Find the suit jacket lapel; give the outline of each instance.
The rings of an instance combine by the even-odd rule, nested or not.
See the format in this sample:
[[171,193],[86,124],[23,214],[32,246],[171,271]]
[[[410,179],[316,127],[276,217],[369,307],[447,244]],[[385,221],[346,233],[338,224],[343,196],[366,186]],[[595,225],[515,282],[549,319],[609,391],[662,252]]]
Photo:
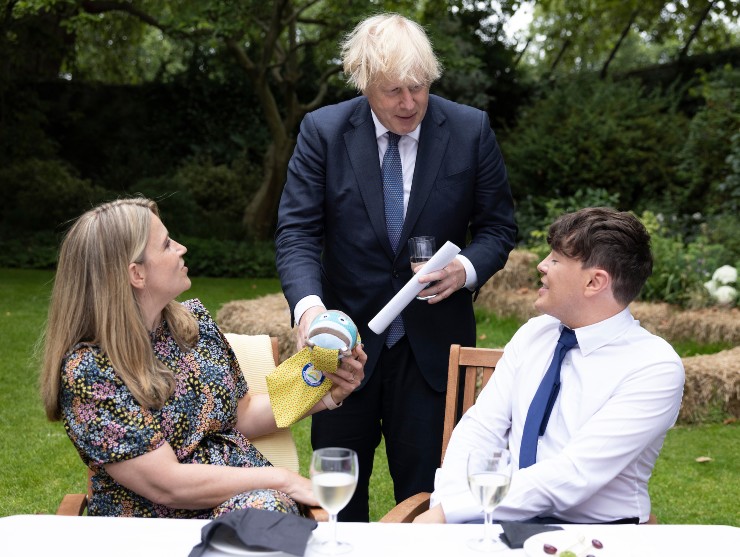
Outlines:
[[354,127],[344,134],[344,139],[348,154],[357,182],[359,189],[373,228],[380,242],[390,259],[394,260],[394,254],[386,230],[381,176],[377,140],[375,136],[375,127],[371,115],[369,104],[364,98],[351,117],[350,122]]
[[433,96],[430,97],[427,113],[423,119],[421,129],[410,198],[399,244],[401,246],[408,241],[414,226],[420,215],[435,184],[437,176],[449,139],[449,133],[444,125],[446,118],[437,108]]

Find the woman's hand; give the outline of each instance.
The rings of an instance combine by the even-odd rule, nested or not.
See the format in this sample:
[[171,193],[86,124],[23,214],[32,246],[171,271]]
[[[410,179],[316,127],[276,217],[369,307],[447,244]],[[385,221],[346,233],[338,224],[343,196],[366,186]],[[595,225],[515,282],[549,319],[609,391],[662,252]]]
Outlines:
[[367,356],[361,344],[354,348],[351,354],[342,358],[336,372],[330,375],[333,385],[330,392],[333,400],[337,403],[341,402],[349,396],[360,384],[364,377],[364,366],[367,360]]
[[319,502],[314,495],[311,480],[291,471],[285,470],[287,474],[285,486],[279,489],[288,495],[297,502],[310,506],[319,506]]

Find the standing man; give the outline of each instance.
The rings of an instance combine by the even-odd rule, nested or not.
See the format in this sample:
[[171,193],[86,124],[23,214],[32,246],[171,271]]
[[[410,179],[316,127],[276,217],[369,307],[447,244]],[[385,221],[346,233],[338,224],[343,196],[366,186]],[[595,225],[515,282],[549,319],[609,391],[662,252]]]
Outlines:
[[[311,319],[326,308],[343,310],[358,324],[367,355],[364,384],[340,407],[312,420],[312,447],[341,446],[357,450],[360,479],[354,496],[339,518],[346,521],[368,521],[368,488],[375,450],[383,434],[397,502],[416,492],[431,490],[441,451],[447,364],[450,344],[475,345],[474,294],[505,263],[516,238],[513,202],[502,156],[485,113],[429,94],[430,84],[440,77],[440,66],[423,28],[396,13],[366,18],[347,36],[342,48],[344,72],[363,96],[309,113],[303,120],[279,208],[276,247],[277,268],[297,329],[298,346],[303,346]],[[410,236],[433,235],[439,247],[449,240],[464,249],[445,269],[422,276],[420,282],[434,282],[421,293],[436,296],[428,301],[414,300],[380,336],[369,330],[368,322],[412,276],[407,245]]]
[[544,314],[524,324],[507,345],[496,370],[476,402],[455,427],[441,468],[438,472],[430,510],[416,518],[415,522],[466,522],[481,518],[480,504],[475,502],[467,486],[466,459],[472,449],[511,449],[514,466],[510,490],[493,513],[494,520],[557,523],[647,523],[651,509],[648,482],[668,429],[676,422],[682,398],[684,371],[680,358],[666,341],[646,331],[632,316],[628,307],[653,271],[649,233],[634,215],[605,208],[588,208],[561,216],[550,227],[547,239],[552,251],[538,266],[542,284],[535,307]]

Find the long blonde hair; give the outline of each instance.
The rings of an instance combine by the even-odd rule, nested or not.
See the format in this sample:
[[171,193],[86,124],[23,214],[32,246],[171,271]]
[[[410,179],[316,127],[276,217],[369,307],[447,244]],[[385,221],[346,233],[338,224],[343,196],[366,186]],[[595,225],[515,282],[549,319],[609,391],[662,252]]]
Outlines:
[[[143,198],[131,198],[105,203],[83,214],[72,226],[62,242],[44,336],[40,389],[47,416],[52,421],[61,419],[60,397],[61,365],[64,357],[77,343],[88,342],[98,346],[110,361],[114,370],[143,407],[160,408],[173,392],[175,383],[173,373],[154,356],[150,336],[129,280],[128,265],[133,262],[142,262],[149,235],[152,214],[160,216],[155,201]],[[194,316],[178,302],[171,301],[162,312],[177,343],[184,350],[191,349],[198,337],[198,327]]]

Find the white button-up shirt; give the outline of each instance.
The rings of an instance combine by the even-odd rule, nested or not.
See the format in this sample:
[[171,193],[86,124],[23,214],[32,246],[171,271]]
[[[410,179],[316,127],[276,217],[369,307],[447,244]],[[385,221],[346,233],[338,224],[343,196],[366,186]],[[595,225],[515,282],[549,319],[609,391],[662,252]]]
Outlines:
[[465,460],[472,449],[509,447],[512,453],[513,471],[510,491],[493,513],[496,520],[523,520],[535,517],[552,517],[571,522],[604,522],[633,517],[646,521],[651,510],[647,484],[667,431],[677,418],[683,391],[684,371],[680,358],[667,342],[642,328],[626,308],[617,315],[594,325],[575,329],[578,345],[566,354],[561,370],[561,387],[546,430],[538,445],[537,462],[528,468],[518,470],[520,442],[528,408],[551,359],[562,326],[556,318],[545,315],[529,320],[512,338],[492,377],[475,404],[463,417],[453,433],[442,468],[438,469],[431,504],[441,504],[448,522],[464,522],[480,518],[483,514],[468,490]]

